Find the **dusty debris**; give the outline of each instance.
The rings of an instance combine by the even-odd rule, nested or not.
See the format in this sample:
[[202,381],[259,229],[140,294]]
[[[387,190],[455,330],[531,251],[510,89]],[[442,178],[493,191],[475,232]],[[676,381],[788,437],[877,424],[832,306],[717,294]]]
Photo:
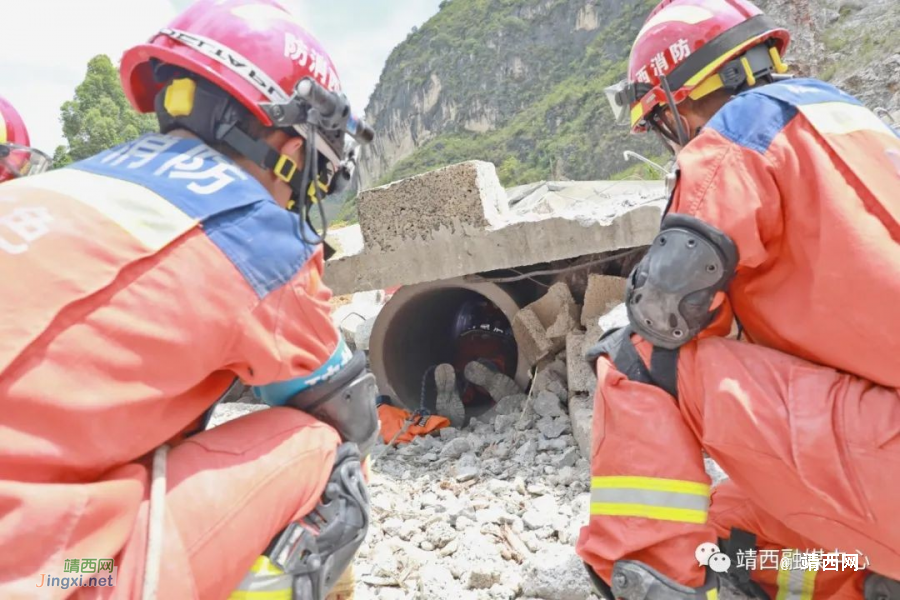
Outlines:
[[[593,397],[570,387],[583,375],[573,375],[570,364],[580,355],[571,342],[568,347],[546,357],[537,366],[531,390],[503,398],[493,409],[473,419],[463,428],[448,428],[398,448],[386,448],[381,442],[375,449],[370,486],[372,525],[355,563],[357,600],[517,600],[593,600],[591,583],[573,549],[581,527],[587,522],[589,507],[591,428]],[[232,403],[218,408],[212,422],[216,424],[265,407]],[[625,314],[623,304],[598,320],[608,327],[617,326]],[[707,468],[716,483],[726,475],[709,459]]]
[[522,353],[530,363],[534,364],[565,347],[565,339],[569,332],[578,327],[580,316],[580,307],[576,303],[567,285],[562,281],[551,287],[544,296],[520,310],[513,320],[512,328]]

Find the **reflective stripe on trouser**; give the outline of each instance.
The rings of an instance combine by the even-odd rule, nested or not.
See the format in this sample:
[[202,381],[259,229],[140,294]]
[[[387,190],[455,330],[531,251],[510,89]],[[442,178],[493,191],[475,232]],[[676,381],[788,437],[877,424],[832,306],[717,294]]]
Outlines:
[[707,570],[694,558],[698,545],[716,542],[716,535],[708,521],[710,499],[709,478],[705,470],[702,450],[694,433],[689,429],[674,398],[661,389],[629,380],[605,357],[597,361],[598,383],[594,401],[591,460],[592,490],[590,517],[579,537],[577,552],[599,577],[610,585],[613,565],[623,559],[639,561],[679,584],[699,590],[704,584]]
[[696,482],[661,478],[620,476],[592,477],[591,504],[591,515],[601,515],[635,517],[657,520],[702,524],[707,521],[710,498],[710,485]]
[[[777,578],[778,592],[775,600],[812,600],[815,586],[816,571],[814,570],[800,568],[794,569],[788,568],[784,568],[785,565],[779,565],[780,569]],[[790,567],[793,565],[789,564],[786,566]],[[789,556],[789,552],[784,555]]]
[[293,578],[277,567],[265,556],[260,556],[242,580],[236,590],[229,595],[229,600],[292,600],[292,586]]

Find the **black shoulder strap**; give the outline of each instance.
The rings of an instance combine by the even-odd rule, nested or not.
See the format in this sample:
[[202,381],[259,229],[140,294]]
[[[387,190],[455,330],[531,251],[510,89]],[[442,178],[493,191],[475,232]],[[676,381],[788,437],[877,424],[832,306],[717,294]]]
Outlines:
[[678,399],[677,376],[677,369],[679,353],[678,349],[666,349],[658,347],[654,347],[651,358],[650,365],[650,377],[656,385],[671,395],[677,400]]

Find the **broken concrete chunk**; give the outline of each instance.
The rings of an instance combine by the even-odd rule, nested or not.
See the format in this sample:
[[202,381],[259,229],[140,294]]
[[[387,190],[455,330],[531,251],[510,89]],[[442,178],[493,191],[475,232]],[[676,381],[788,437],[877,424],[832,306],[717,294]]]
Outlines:
[[360,325],[358,327],[355,332],[354,340],[356,349],[362,351],[369,352],[369,344],[377,317],[372,317]]
[[407,240],[429,239],[442,230],[450,230],[460,234],[470,231],[482,231],[498,221],[500,216],[508,211],[508,200],[491,163],[470,161],[429,172],[421,175],[363,192],[358,197],[359,221],[366,248],[377,247],[384,251],[396,250]]
[[588,460],[591,460],[591,431],[593,416],[593,398],[585,395],[575,395],[570,398],[569,403],[569,413],[574,437],[581,452],[582,457]]
[[547,391],[543,391],[538,394],[534,401],[534,410],[540,417],[557,417],[562,415],[563,413],[559,398],[551,392]]
[[590,274],[588,281],[581,317],[581,323],[586,328],[596,324],[598,319],[612,310],[624,300],[627,279],[620,277],[596,274]]
[[569,394],[584,393],[592,394],[596,386],[596,378],[589,362],[584,355],[587,348],[585,341],[585,334],[578,332],[569,333],[566,344],[568,360],[567,364],[568,370]]
[[512,327],[521,351],[530,364],[534,364],[563,348],[565,344],[565,336],[576,327],[579,320],[579,308],[565,282],[558,282],[551,287],[544,296],[519,311],[513,320]]

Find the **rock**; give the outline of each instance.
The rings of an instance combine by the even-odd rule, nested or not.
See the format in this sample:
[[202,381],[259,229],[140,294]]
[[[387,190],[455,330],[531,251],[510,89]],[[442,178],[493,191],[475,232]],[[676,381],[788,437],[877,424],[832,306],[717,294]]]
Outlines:
[[393,500],[389,495],[378,494],[371,498],[371,503],[372,507],[385,513],[392,513],[394,508]]
[[558,282],[551,287],[544,296],[519,311],[513,319],[512,326],[520,350],[530,364],[534,364],[565,346],[565,335],[579,324],[580,310],[565,282]]
[[503,472],[504,468],[504,463],[501,459],[497,458],[491,458],[483,461],[482,465],[482,469],[485,471],[495,475],[499,475]]
[[625,278],[598,274],[591,274],[588,279],[581,316],[581,324],[586,328],[597,323],[598,319],[612,310],[624,300],[627,280]]
[[574,554],[574,549],[569,546],[554,545],[540,549],[526,564],[522,590],[524,595],[547,600],[584,600],[592,595],[593,587],[581,559]]
[[443,447],[440,454],[440,458],[449,458],[451,459],[458,458],[467,452],[471,452],[473,449],[468,439],[462,437],[458,437],[452,439],[447,443]]
[[459,586],[454,579],[450,570],[445,567],[440,565],[430,564],[422,568],[419,573],[419,593],[421,598],[442,598],[457,597],[453,595],[454,588],[459,592]]
[[458,547],[458,543],[455,539],[447,543],[445,547],[440,549],[439,555],[443,557],[451,556],[457,551]]
[[435,549],[434,545],[429,542],[426,540],[420,543],[421,550],[422,549],[426,551],[432,551]]
[[593,417],[593,400],[588,396],[575,395],[569,401],[569,413],[572,430],[573,435],[578,445],[582,457],[586,459],[591,459],[591,432]]
[[484,438],[476,433],[470,433],[467,438],[473,451],[477,453],[481,451],[487,444]]
[[496,433],[504,433],[511,430],[514,426],[517,419],[517,415],[509,414],[504,415],[498,415],[494,421],[494,428]]
[[392,517],[387,519],[381,523],[381,528],[386,535],[392,536],[397,535],[400,529],[403,525],[403,521],[397,518]]
[[515,429],[519,431],[527,431],[533,428],[535,420],[534,415],[530,412],[525,414],[518,418],[515,425]]
[[425,532],[426,540],[436,548],[443,548],[457,537],[457,533],[449,524],[443,521],[439,521],[430,525],[425,528]]
[[550,517],[537,510],[532,509],[526,511],[522,516],[523,523],[528,530],[535,530],[548,526],[550,523]]
[[554,418],[544,417],[537,421],[537,427],[541,434],[550,439],[556,438],[570,430],[570,425],[568,419],[561,417]]
[[559,452],[564,451],[575,445],[576,447],[576,440],[570,435],[563,435],[558,438],[550,439],[542,438],[538,440],[538,451],[543,452],[550,451]]
[[442,442],[447,442],[451,441],[456,438],[459,437],[460,433],[458,429],[451,427],[447,427],[439,430],[439,435]]
[[476,521],[479,523],[489,523],[500,524],[506,515],[506,514],[501,508],[491,507],[476,511]]
[[514,415],[518,416],[521,412],[527,398],[527,395],[523,394],[517,394],[515,395],[506,397],[497,402],[493,409],[497,415]]
[[518,463],[530,463],[533,461],[537,451],[536,443],[532,440],[528,440],[517,449],[515,453],[515,458]]
[[555,394],[548,391],[543,391],[538,394],[534,401],[533,406],[535,413],[541,417],[557,417],[562,415],[563,411],[559,399]]
[[357,327],[354,336],[355,348],[360,351],[369,352],[369,344],[372,333],[377,317],[373,317],[368,319]]
[[589,362],[585,357],[585,334],[578,332],[569,333],[566,341],[567,353],[569,358],[567,362],[568,370],[569,394],[584,393],[593,394],[596,387],[596,377]]
[[397,533],[398,537],[404,541],[408,541],[412,539],[414,535],[421,532],[421,523],[416,520],[408,520],[400,527]]
[[562,382],[556,381],[550,381],[547,385],[545,390],[554,394],[561,402],[565,402],[567,399],[569,394],[568,389]]
[[569,448],[560,456],[553,461],[553,464],[556,469],[560,469],[564,467],[573,467],[580,455],[580,451],[576,448]]
[[480,474],[480,468],[476,466],[463,466],[458,468],[457,466],[455,478],[457,482],[466,482],[477,478]]
[[574,468],[569,466],[564,466],[556,473],[557,480],[557,484],[561,486],[568,486],[577,481],[578,477]]
[[549,518],[552,518],[559,513],[559,506],[554,496],[550,494],[544,494],[532,501],[531,505],[533,509],[545,515]]
[[540,482],[535,482],[527,485],[526,490],[528,494],[535,495],[543,495],[549,493],[549,488],[544,484]]
[[513,485],[517,492],[524,495],[526,492],[526,484],[524,478],[520,476],[516,476],[513,482]]
[[464,516],[460,516],[456,518],[455,527],[457,531],[462,531],[473,527],[476,523],[472,520]]
[[508,492],[512,486],[509,482],[499,479],[492,479],[487,482],[487,488],[490,493],[495,494],[499,494]]
[[491,562],[474,565],[471,570],[464,574],[462,581],[465,588],[470,589],[488,589],[498,582],[500,574],[497,566]]
[[495,584],[490,589],[490,596],[491,600],[512,600],[516,597],[516,593],[513,589],[501,584]]

